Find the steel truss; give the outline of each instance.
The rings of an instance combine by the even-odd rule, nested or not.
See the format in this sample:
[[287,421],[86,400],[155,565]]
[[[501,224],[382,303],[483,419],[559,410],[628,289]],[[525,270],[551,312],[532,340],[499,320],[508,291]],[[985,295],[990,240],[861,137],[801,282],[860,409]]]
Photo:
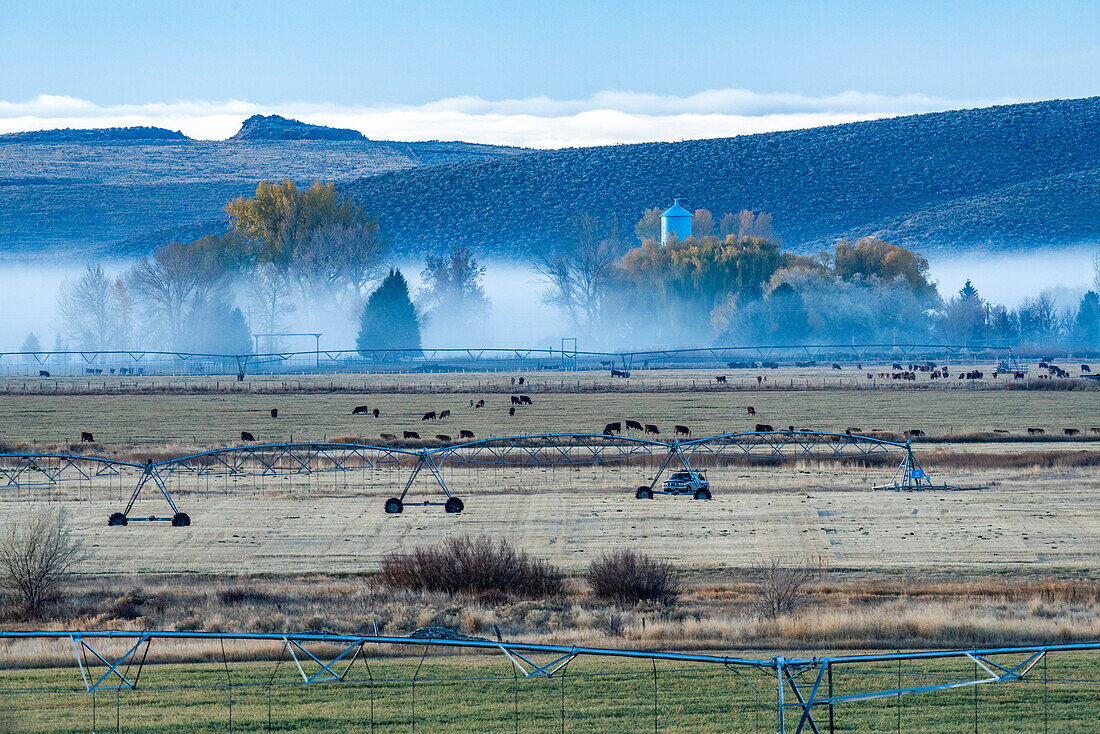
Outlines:
[[[464,504],[449,489],[443,474],[444,465],[534,467],[607,465],[664,454],[664,459],[649,484],[651,490],[671,463],[691,471],[693,460],[750,460],[755,461],[863,459],[902,450],[903,459],[891,483],[875,489],[959,489],[933,486],[913,454],[911,445],[858,434],[792,430],[785,431],[741,432],[673,442],[619,435],[572,433],[509,436],[420,448],[365,444],[304,442],[234,446],[143,464],[89,456],[28,454],[0,454],[0,474],[8,487],[55,486],[66,481],[89,481],[96,476],[120,476],[124,470],[139,473],[125,511],[111,515],[111,525],[125,525],[130,520],[169,521],[176,525],[190,525],[190,518],[178,508],[166,482],[176,476],[280,476],[410,466],[412,471],[400,495],[386,501],[386,512],[401,513],[415,478],[426,469],[444,496],[444,501],[425,501],[412,504],[443,506],[449,512],[461,512]],[[171,510],[171,516],[130,517],[130,513],[146,486],[155,486]]]
[[[137,689],[152,640],[256,641],[277,643],[292,658],[303,685],[344,682],[355,661],[370,647],[376,657],[383,646],[402,649],[422,649],[425,655],[430,647],[501,653],[511,662],[522,679],[553,678],[579,657],[598,659],[623,658],[723,666],[726,670],[755,669],[769,674],[776,679],[776,720],[778,733],[811,731],[820,734],[826,711],[831,731],[835,706],[980,685],[1013,683],[1021,680],[1046,656],[1053,653],[1100,651],[1100,641],[1061,644],[793,658],[782,657],[759,658],[605,648],[546,645],[449,636],[407,637],[345,635],[326,633],[275,633],[136,631],[0,631],[0,640],[52,639],[70,641],[85,691]],[[969,660],[980,673],[929,684],[874,688],[836,694],[832,671],[857,669],[862,665],[891,662],[914,662],[947,659]],[[100,640],[124,640],[134,642],[121,656],[113,659],[92,644]],[[542,665],[533,660],[537,655],[550,658]],[[97,678],[97,665],[107,669]],[[322,649],[337,650],[326,656]]]

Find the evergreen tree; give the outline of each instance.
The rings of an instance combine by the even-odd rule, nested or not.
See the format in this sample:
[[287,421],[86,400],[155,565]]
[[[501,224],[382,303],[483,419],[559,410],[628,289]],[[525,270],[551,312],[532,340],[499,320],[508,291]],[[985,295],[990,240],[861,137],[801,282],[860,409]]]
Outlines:
[[38,352],[43,351],[39,340],[33,331],[28,334],[21,347],[20,351],[25,352]]
[[359,350],[365,354],[373,349],[398,349],[417,350],[421,349],[420,323],[411,299],[407,282],[399,269],[391,269],[387,276],[368,298],[360,318],[360,328],[356,343]]
[[1074,330],[1077,337],[1090,344],[1094,345],[1100,343],[1100,295],[1090,289],[1083,297],[1078,308]]

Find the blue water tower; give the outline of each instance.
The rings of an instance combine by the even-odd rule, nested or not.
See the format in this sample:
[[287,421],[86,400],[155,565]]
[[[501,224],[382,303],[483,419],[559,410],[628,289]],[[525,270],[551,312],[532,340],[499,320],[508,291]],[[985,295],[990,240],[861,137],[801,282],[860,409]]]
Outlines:
[[670,237],[674,237],[681,242],[686,240],[692,235],[692,213],[680,205],[677,197],[672,206],[661,215],[662,226],[661,233],[661,245],[667,244]]

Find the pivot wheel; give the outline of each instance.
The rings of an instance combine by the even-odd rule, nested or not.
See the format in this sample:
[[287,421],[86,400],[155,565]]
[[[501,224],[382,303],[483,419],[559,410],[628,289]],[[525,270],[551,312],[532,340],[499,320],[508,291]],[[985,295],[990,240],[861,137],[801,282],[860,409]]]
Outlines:
[[640,486],[636,491],[636,499],[653,499],[653,491],[647,486]]
[[385,512],[388,514],[400,514],[403,510],[403,502],[398,498],[392,497],[385,502]]
[[190,526],[191,522],[189,515],[182,512],[177,512],[172,519],[172,526],[177,527],[185,527]]
[[711,492],[707,489],[699,489],[693,495],[694,499],[701,500],[707,500],[711,499]]
[[128,524],[126,516],[117,512],[110,515],[108,521],[109,526],[124,526]]
[[464,508],[463,502],[457,497],[449,497],[444,506],[445,508],[445,512],[453,514],[462,512]]

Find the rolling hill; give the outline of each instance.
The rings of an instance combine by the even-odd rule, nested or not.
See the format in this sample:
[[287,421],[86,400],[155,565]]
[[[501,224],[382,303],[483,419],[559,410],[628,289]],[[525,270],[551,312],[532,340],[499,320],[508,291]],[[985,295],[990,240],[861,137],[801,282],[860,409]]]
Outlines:
[[790,249],[813,253],[843,237],[873,236],[928,252],[947,248],[1005,250],[1100,241],[1100,97],[1013,105],[912,116],[795,131],[706,140],[543,151],[387,173],[362,180],[344,189],[384,216],[384,223],[406,250],[436,248],[458,241],[487,254],[521,253],[559,239],[569,217],[580,211],[618,216],[623,235],[633,238],[633,225],[647,207],[668,205],[675,196],[690,208],[707,208],[716,215],[745,208],[772,212],[776,229]]
[[227,141],[198,141],[173,131],[150,127],[95,130],[56,130],[0,135],[0,251],[6,258],[48,255],[70,256],[93,253],[120,256],[146,252],[169,239],[190,239],[225,229],[225,202],[254,191],[257,180],[289,178],[303,184],[318,180],[348,182],[381,172],[481,158],[516,154],[518,149],[454,142],[397,142],[368,140],[358,132],[310,125],[274,116],[247,119],[238,134]]

